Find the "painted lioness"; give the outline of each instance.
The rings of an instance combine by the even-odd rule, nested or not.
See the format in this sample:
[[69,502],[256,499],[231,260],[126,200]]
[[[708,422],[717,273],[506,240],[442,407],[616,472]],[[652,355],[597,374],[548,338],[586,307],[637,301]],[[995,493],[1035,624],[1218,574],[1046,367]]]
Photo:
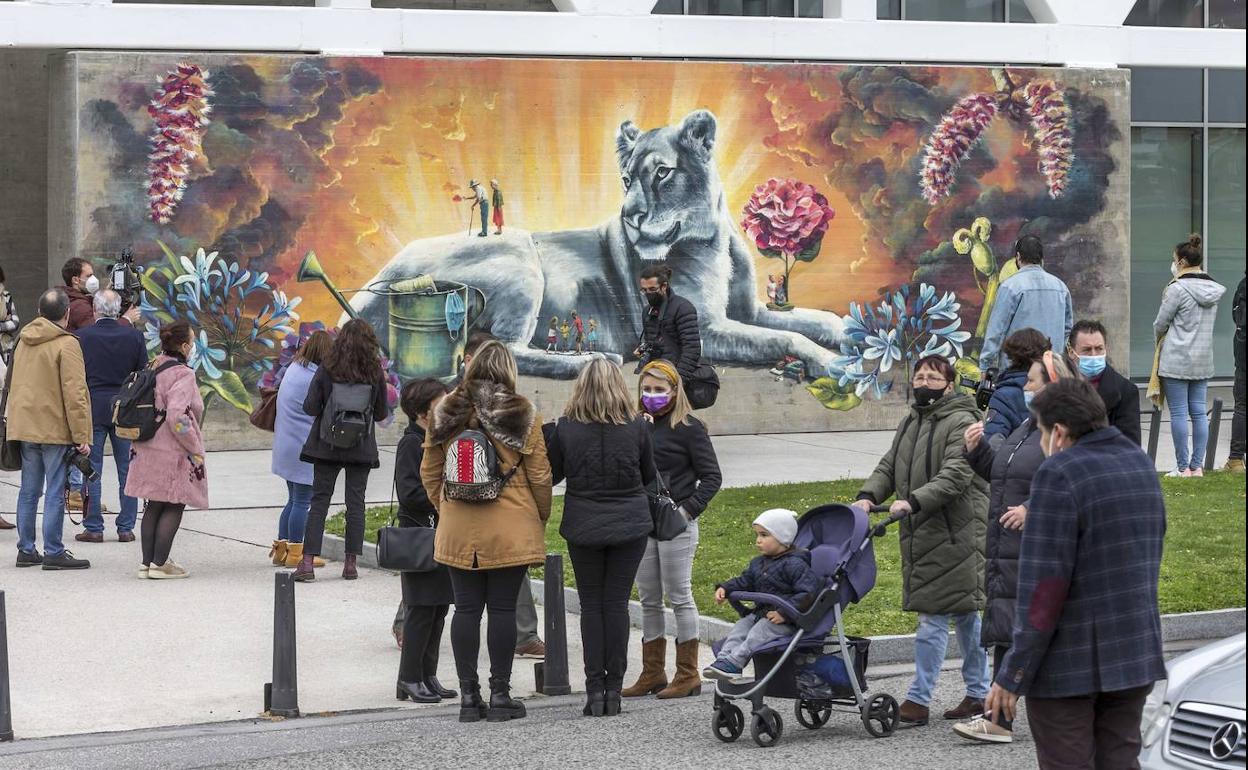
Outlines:
[[[717,120],[708,110],[691,112],[680,124],[642,132],[631,120],[621,124],[615,141],[625,196],[620,215],[595,228],[536,233],[511,229],[505,236],[480,239],[456,235],[412,241],[373,278],[379,281],[424,274],[481,288],[489,302],[476,324],[507,342],[515,353],[522,373],[550,377],[574,377],[589,356],[546,354],[547,321],[552,317],[566,319],[574,309],[581,318],[598,320],[598,350],[628,356],[636,347],[641,335],[643,307],[636,281],[643,263],[664,260],[673,268],[673,289],[698,309],[705,358],[720,364],[771,364],[789,354],[801,358],[816,377],[826,372],[842,332],[842,320],[834,314],[815,310],[771,311],[758,299],[753,261],[729,213],[713,157]],[[385,340],[388,328],[386,298],[360,293],[352,303]]]

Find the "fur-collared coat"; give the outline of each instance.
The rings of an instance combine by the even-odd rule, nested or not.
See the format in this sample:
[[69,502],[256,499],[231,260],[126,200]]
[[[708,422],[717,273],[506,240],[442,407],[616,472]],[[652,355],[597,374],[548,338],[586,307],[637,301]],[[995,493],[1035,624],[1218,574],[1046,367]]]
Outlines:
[[[434,411],[420,468],[424,488],[440,514],[435,546],[435,561],[461,569],[491,569],[542,564],[545,556],[544,528],[551,511],[551,470],[536,409],[527,399],[489,381],[466,381],[440,401]],[[443,499],[443,474],[447,449],[451,441],[466,428],[481,429],[491,438],[504,472],[521,463],[496,500],[487,504]]]

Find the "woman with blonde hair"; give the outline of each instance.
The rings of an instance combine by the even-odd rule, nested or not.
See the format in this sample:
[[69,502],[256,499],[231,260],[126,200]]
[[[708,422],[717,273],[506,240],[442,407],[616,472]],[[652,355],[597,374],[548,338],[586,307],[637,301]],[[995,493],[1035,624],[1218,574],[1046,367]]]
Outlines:
[[603,358],[595,358],[580,373],[563,416],[557,423],[548,446],[554,483],[567,479],[561,535],[567,540],[577,586],[586,678],[587,702],[582,712],[588,717],[619,714],[629,635],[628,603],[632,586],[653,525],[645,486],[656,478],[651,436],[647,423],[639,416],[620,367]]
[[[460,722],[503,721],[525,717],[525,704],[510,697],[510,681],[516,641],[515,610],[520,587],[529,567],[545,562],[544,527],[550,514],[552,481],[538,413],[532,403],[516,392],[517,370],[513,356],[503,344],[491,340],[478,348],[467,367],[463,381],[432,408],[421,467],[422,484],[438,515],[434,559],[449,567],[455,607],[450,636],[461,690]],[[495,499],[470,501],[448,488],[446,476],[448,456],[454,469],[470,475],[478,465],[472,462],[459,465],[459,458],[479,447],[478,441],[488,441],[497,457],[497,467],[489,470],[502,485]],[[482,701],[477,671],[483,612],[488,612],[487,646],[490,660],[490,695],[488,706]]]
[[[666,699],[700,694],[698,626],[699,616],[692,588],[692,564],[699,540],[698,518],[721,486],[722,478],[715,451],[704,423],[694,417],[679,374],[674,364],[662,360],[650,362],[642,371],[638,386],[638,403],[650,424],[657,470],[666,481],[671,496],[691,523],[685,533],[666,543],[649,537],[637,577],[638,594],[642,605],[642,672],[636,683],[623,692],[625,697],[639,697],[657,693],[657,698]],[[672,606],[676,621],[676,674],[669,684],[666,673],[665,596]]]

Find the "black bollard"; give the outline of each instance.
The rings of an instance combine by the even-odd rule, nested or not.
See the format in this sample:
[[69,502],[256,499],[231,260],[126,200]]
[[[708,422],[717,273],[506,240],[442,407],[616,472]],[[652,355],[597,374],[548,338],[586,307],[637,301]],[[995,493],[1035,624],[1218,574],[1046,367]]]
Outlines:
[[275,590],[272,682],[266,687],[266,710],[273,716],[300,717],[297,692],[295,587],[291,572],[282,571],[275,574]]
[[1157,459],[1158,444],[1160,436],[1161,422],[1161,410],[1156,406],[1154,406],[1151,413],[1149,423],[1148,454],[1155,464]]
[[544,591],[545,639],[545,656],[539,676],[539,691],[546,695],[570,695],[566,621],[564,598],[563,557],[559,554],[548,554],[546,558]]
[[0,742],[14,741],[14,734],[12,728],[10,697],[10,681],[8,661],[7,636],[7,624],[5,598],[5,592],[0,589]]
[[1215,398],[1213,402],[1210,419],[1204,470],[1208,472],[1215,470],[1215,465],[1222,413],[1224,404],[1222,398]]

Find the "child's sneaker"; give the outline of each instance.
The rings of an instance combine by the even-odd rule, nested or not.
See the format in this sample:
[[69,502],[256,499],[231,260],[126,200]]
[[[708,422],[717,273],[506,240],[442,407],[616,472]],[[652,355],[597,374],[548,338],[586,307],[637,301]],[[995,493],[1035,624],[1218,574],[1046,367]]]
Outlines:
[[969,721],[956,724],[953,727],[954,732],[960,736],[969,740],[987,743],[1011,743],[1013,739],[1012,732],[996,724],[980,715],[975,717]]
[[741,675],[742,669],[726,659],[717,659],[703,670],[703,676],[710,679],[718,679],[731,681]]

